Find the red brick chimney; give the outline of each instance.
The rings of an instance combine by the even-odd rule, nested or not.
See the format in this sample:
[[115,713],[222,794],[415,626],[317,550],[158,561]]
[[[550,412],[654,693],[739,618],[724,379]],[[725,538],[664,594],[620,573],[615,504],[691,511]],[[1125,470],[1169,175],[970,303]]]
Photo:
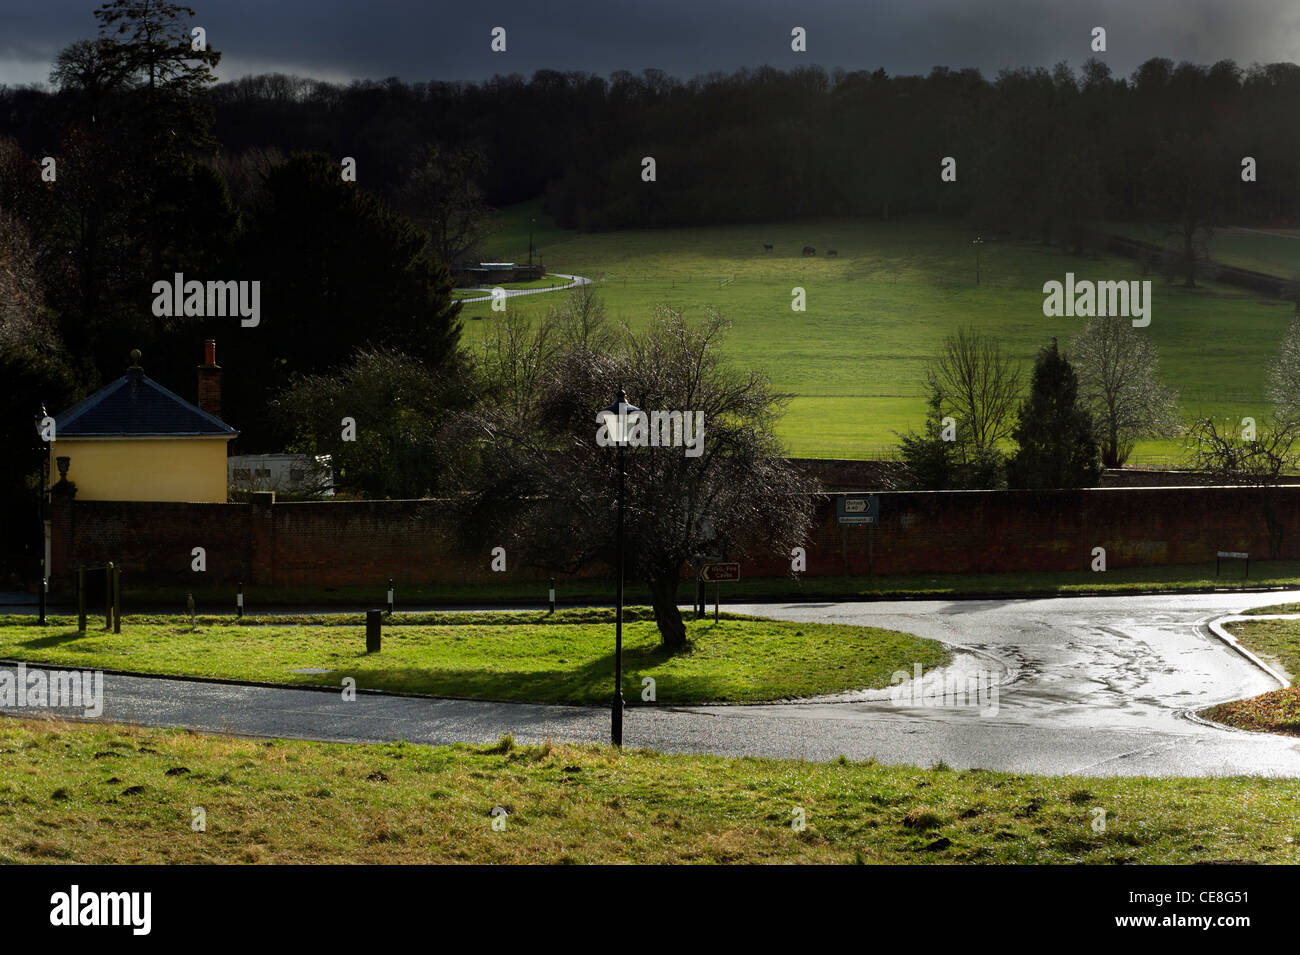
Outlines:
[[215,349],[215,340],[209,339],[204,341],[204,363],[198,367],[198,407],[217,418],[221,418],[221,368],[216,364]]

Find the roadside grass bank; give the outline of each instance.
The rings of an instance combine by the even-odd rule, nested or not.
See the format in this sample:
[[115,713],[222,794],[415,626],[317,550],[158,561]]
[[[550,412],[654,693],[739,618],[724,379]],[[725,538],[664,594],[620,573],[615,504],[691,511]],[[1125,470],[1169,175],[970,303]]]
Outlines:
[[[516,613],[501,621],[494,612],[395,616],[386,624],[380,653],[366,653],[365,629],[357,615],[261,619],[197,618],[194,628],[183,616],[124,616],[120,635],[103,630],[103,620],[89,620],[86,633],[78,634],[75,617],[57,617],[42,627],[23,617],[0,617],[0,657],[42,664],[291,685],[337,687],[349,676],[359,689],[496,700],[562,703],[604,703],[610,698],[614,642],[612,614],[604,610],[572,610],[551,618],[541,613]],[[664,651],[649,611],[638,607],[624,626],[624,694],[632,706],[641,700],[644,679],[653,678],[656,703],[753,702],[887,686],[896,670],[910,673],[917,662],[927,671],[950,661],[950,651],[938,642],[879,628],[834,624],[805,624],[738,616],[687,622],[689,649],[672,655]]]
[[[752,601],[935,599],[993,596],[1036,596],[1213,591],[1300,588],[1300,561],[1251,561],[1249,579],[1239,566],[1227,567],[1216,577],[1214,562],[1161,566],[1116,568],[1105,571],[1013,572],[855,576],[743,577],[740,582],[721,585],[721,607]],[[547,580],[482,583],[432,582],[420,585],[398,585],[395,600],[399,608],[477,605],[545,605],[548,595]],[[245,587],[245,605],[251,611],[281,607],[384,608],[386,599],[386,580],[378,579],[373,587]],[[161,609],[178,612],[184,609],[187,593],[193,593],[199,613],[235,614],[235,588],[193,587],[131,587],[128,574],[123,576],[123,611]],[[613,605],[614,590],[604,578],[557,579],[558,606]],[[103,611],[100,579],[89,580],[88,612]],[[631,602],[649,602],[649,592],[644,586],[628,585],[626,598]],[[682,581],[678,600],[687,605],[693,600],[693,582]],[[708,613],[713,614],[714,587],[707,589]],[[59,604],[65,613],[70,608],[66,599]]]
[[[1294,736],[1300,736],[1300,687],[1293,685],[1251,698],[1225,703],[1203,711],[1203,715],[1218,722],[1243,729]],[[1226,624],[1225,629],[1247,649],[1294,681],[1296,674],[1300,673],[1300,620],[1257,620]],[[1300,613],[1300,605],[1289,604],[1253,609],[1247,614]]]
[[[295,863],[806,863],[1175,864],[1233,861],[1296,863],[1300,825],[1294,812],[1300,781],[1250,778],[1200,779],[1042,777],[969,770],[670,755],[593,746],[518,746],[508,737],[488,746],[355,745],[218,737],[185,731],[0,719],[0,862],[126,864]],[[493,829],[493,809],[505,810],[504,828]]]

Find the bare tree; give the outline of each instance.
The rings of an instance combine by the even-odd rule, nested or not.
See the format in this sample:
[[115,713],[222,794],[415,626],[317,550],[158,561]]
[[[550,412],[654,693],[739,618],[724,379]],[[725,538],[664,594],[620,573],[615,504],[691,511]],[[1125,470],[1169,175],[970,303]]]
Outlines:
[[430,234],[431,250],[438,260],[450,265],[465,257],[485,237],[487,210],[477,179],[485,160],[480,152],[468,149],[450,151],[429,145],[417,156],[409,174],[397,192],[398,205],[410,219]]
[[135,84],[124,47],[113,38],[101,37],[94,40],[76,40],[57,54],[50,75],[50,82],[57,88],[78,98],[92,120],[108,97]]
[[1236,508],[1244,512],[1253,511],[1261,521],[1269,543],[1269,555],[1275,559],[1281,555],[1287,522],[1286,509],[1268,489],[1280,483],[1284,474],[1295,470],[1300,461],[1300,421],[1275,417],[1257,428],[1253,422],[1245,429],[1236,421],[1218,422],[1209,417],[1199,418],[1189,429],[1191,467],[1208,473],[1215,484],[1244,485]]
[[478,363],[479,378],[483,392],[496,410],[518,421],[532,420],[537,413],[536,403],[542,393],[544,377],[551,373],[561,345],[559,319],[550,313],[535,325],[522,310],[512,309],[493,320],[492,332],[484,339]]
[[1295,469],[1300,460],[1300,421],[1275,417],[1258,427],[1253,424],[1244,428],[1234,421],[1220,422],[1206,415],[1196,420],[1189,429],[1189,464],[1193,469],[1207,472],[1217,483],[1262,486],[1277,484],[1284,473]]
[[[616,494],[618,452],[597,442],[596,413],[614,401],[618,387],[624,386],[631,402],[648,411],[680,415],[680,430],[648,428],[651,435],[681,434],[682,442],[625,448],[626,525],[624,554],[628,578],[647,584],[663,646],[672,652],[686,647],[686,634],[676,600],[683,571],[693,562],[720,554],[732,559],[759,552],[788,552],[808,534],[816,484],[787,463],[772,432],[785,397],[772,392],[765,377],[726,366],[719,345],[727,323],[714,312],[698,324],[688,323],[678,311],[660,307],[649,329],[635,335],[625,328],[613,347],[600,351],[570,344],[560,347],[537,377],[535,401],[499,404],[478,416],[483,467],[476,489],[467,495],[461,523],[467,543],[490,542],[541,568],[572,572],[597,562],[611,567],[617,558]],[[688,419],[693,426],[702,417],[704,427],[694,448],[686,446]],[[536,355],[525,350],[524,361],[531,364]]]
[[36,258],[29,231],[18,217],[0,208],[0,348],[18,348],[24,346],[40,349],[53,349],[56,341],[50,317],[45,308],[44,293],[39,277]]
[[1176,394],[1162,384],[1157,377],[1158,350],[1150,338],[1134,329],[1129,319],[1120,317],[1094,317],[1071,342],[1072,363],[1078,376],[1081,399],[1092,416],[1104,466],[1110,468],[1121,467],[1127,459],[1136,440],[1145,437],[1173,437],[1180,429]]
[[931,391],[938,394],[940,411],[955,418],[959,437],[976,455],[995,449],[999,443],[1010,436],[1021,391],[1022,376],[1019,368],[994,340],[967,326],[947,336],[937,360],[927,369],[927,378]]
[[574,349],[597,353],[610,351],[616,345],[616,336],[608,323],[604,305],[594,284],[589,283],[572,289],[563,300],[548,311],[548,318],[556,327],[565,345]]

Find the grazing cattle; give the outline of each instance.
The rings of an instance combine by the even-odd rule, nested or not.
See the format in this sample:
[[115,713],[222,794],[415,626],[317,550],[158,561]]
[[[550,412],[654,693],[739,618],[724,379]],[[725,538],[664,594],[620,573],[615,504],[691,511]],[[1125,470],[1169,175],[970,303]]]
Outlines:
[[815,248],[810,246],[804,246],[802,252],[802,256],[810,256],[815,255]]
[[837,256],[838,254],[837,250],[833,249],[828,249],[826,254],[829,257]]
[[769,252],[773,250],[773,245],[765,243],[763,246],[764,250],[765,251]]

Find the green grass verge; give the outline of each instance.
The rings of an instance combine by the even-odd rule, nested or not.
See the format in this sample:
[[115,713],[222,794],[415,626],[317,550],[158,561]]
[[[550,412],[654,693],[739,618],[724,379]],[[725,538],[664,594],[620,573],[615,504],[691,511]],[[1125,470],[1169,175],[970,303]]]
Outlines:
[[[1204,710],[1204,715],[1218,722],[1244,729],[1300,736],[1300,688],[1292,686],[1246,699],[1223,704]],[[1300,671],[1300,621],[1274,620],[1260,620],[1228,624],[1224,627],[1247,649],[1291,678]],[[1268,608],[1258,608],[1250,613],[1299,613],[1298,605],[1292,604]]]
[[[0,862],[159,863],[963,863],[1034,864],[1189,863],[1234,860],[1297,863],[1299,781],[1271,779],[1180,779],[1041,777],[977,771],[668,755],[591,746],[517,746],[508,738],[492,746],[352,745],[217,737],[185,732],[7,719],[0,722]],[[493,831],[491,812],[497,806],[507,809],[505,829]],[[193,829],[196,807],[203,810],[204,831]],[[1104,831],[1093,831],[1099,808],[1105,812]],[[795,810],[803,810],[806,828],[794,829]]]
[[[1300,674],[1300,620],[1260,620],[1227,624],[1225,628],[1248,649],[1272,665],[1276,665],[1291,675]],[[1300,613],[1300,605],[1282,605],[1272,609],[1261,608],[1248,613]]]
[[[724,346],[728,358],[741,367],[763,369],[777,389],[794,396],[777,432],[795,456],[865,458],[897,446],[895,432],[922,427],[925,412],[924,368],[952,328],[968,322],[993,336],[1028,366],[1038,348],[1054,336],[1066,343],[1081,327],[1080,319],[1044,317],[1042,284],[1072,271],[1079,279],[1152,280],[1153,312],[1148,334],[1161,350],[1160,377],[1180,393],[1186,414],[1260,418],[1268,412],[1262,368],[1273,357],[1292,317],[1293,305],[1215,282],[1187,290],[1158,276],[1142,276],[1138,262],[1121,256],[1078,257],[1034,242],[988,241],[982,246],[980,284],[976,286],[972,235],[960,222],[916,217],[893,221],[841,219],[583,234],[560,230],[546,222],[545,258],[548,268],[593,278],[612,317],[643,328],[656,304],[672,304],[697,317],[712,304],[736,324]],[[500,233],[488,243],[488,253],[518,260],[527,251],[527,222],[540,211],[532,204],[499,212]],[[1136,447],[1132,463],[1178,461],[1185,455],[1178,441],[1145,441]],[[1243,241],[1275,247],[1288,263],[1300,252],[1300,241],[1248,235]],[[511,299],[509,308],[539,315],[552,304],[546,295]],[[466,321],[465,343],[471,347],[490,332],[491,314],[483,321]],[[807,291],[807,312],[791,311],[791,290],[797,285]],[[799,253],[805,244],[818,248],[818,256],[805,258]],[[1237,238],[1215,239],[1226,249]],[[838,257],[825,257],[826,248],[838,249]]]
[[[1087,570],[1054,572],[1009,572],[974,574],[921,574],[874,576],[808,576],[797,578],[743,578],[740,582],[721,586],[722,607],[755,600],[949,598],[970,595],[1060,595],[1154,591],[1183,591],[1300,586],[1300,561],[1251,561],[1249,578],[1243,578],[1244,569],[1237,561],[1224,567],[1222,576],[1215,576],[1215,563],[1118,568],[1098,573]],[[397,587],[398,607],[516,603],[545,604],[547,595],[547,581],[509,581],[498,583],[435,583]],[[384,581],[377,581],[374,588],[290,587],[246,588],[246,606],[250,608],[291,606],[360,608],[385,606]],[[126,613],[134,607],[183,609],[186,593],[193,593],[200,612],[234,613],[234,589],[179,587],[125,588],[122,601]],[[604,578],[560,580],[556,590],[561,604],[613,604],[613,589]],[[643,602],[650,598],[645,587],[628,586],[627,600]],[[678,599],[690,603],[693,585],[688,580],[681,585]],[[102,612],[102,598],[93,592],[88,604],[89,613]],[[711,615],[714,595],[712,586],[707,590]]]
[[[74,618],[59,617],[43,628],[23,618],[0,618],[0,656],[50,664],[299,685],[339,686],[344,677],[354,678],[358,688],[484,699],[594,704],[609,700],[614,638],[612,622],[548,622],[540,615],[533,621],[492,622],[488,613],[434,623],[400,621],[385,628],[381,653],[366,654],[364,629],[355,618],[287,624],[282,621],[239,624],[220,618],[203,618],[193,630],[185,618],[124,618],[121,635],[94,629],[79,635]],[[792,623],[740,617],[688,622],[689,650],[666,654],[653,621],[635,620],[624,625],[624,695],[634,703],[640,699],[644,677],[655,679],[657,703],[750,702],[890,685],[891,674],[919,663],[927,670],[948,662],[951,653],[940,643],[889,630],[845,625]],[[299,668],[325,668],[326,674],[294,673]]]
[[1292,603],[1275,604],[1252,608],[1242,611],[1242,615],[1261,615],[1284,614],[1300,613],[1300,603],[1290,602]]

